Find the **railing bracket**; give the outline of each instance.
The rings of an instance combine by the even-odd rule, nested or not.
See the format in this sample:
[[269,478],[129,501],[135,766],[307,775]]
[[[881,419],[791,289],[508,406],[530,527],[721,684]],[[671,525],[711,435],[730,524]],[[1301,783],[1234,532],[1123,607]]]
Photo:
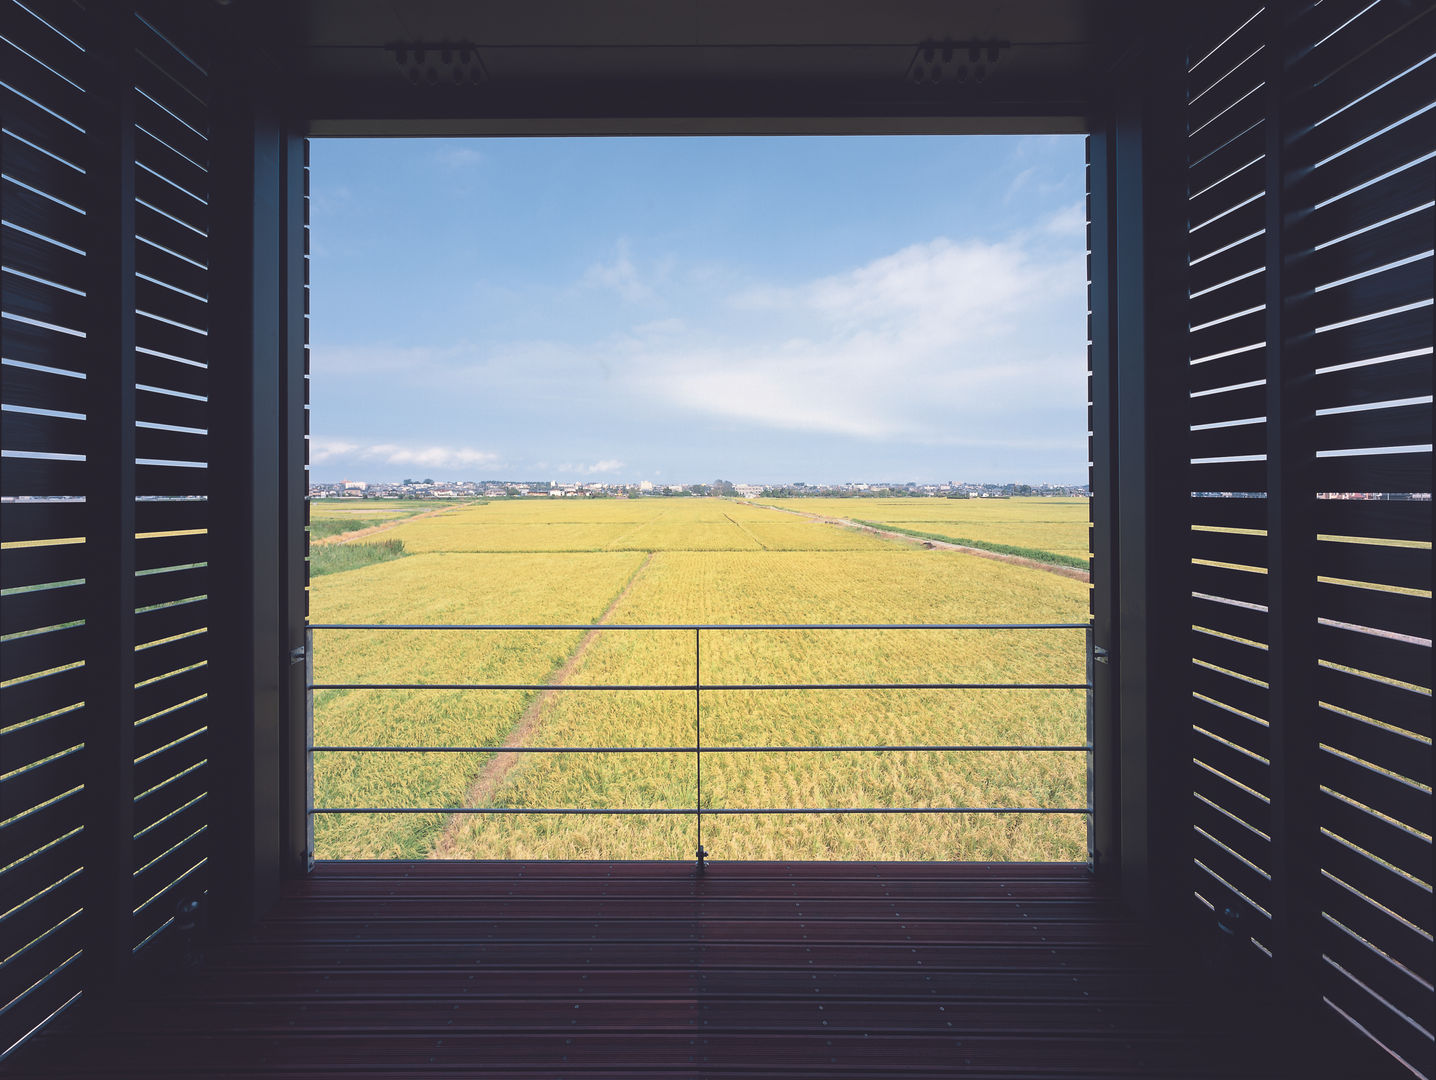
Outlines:
[[700,845],[697,849],[696,854],[697,859],[696,872],[697,876],[702,876],[706,871],[706,861],[708,854],[704,848]]

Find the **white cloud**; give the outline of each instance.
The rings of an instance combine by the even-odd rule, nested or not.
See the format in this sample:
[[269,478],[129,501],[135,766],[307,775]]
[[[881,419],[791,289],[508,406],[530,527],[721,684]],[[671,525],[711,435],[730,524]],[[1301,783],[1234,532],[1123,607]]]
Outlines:
[[655,294],[651,286],[642,280],[637,267],[631,257],[629,241],[625,238],[619,238],[615,258],[611,263],[595,263],[589,266],[583,275],[582,282],[585,286],[608,288],[613,290],[626,300],[636,302],[652,299]]
[[569,463],[557,465],[557,471],[565,473],[574,473],[588,475],[594,475],[614,473],[623,467],[623,461],[616,459],[603,459],[589,464],[575,464]]
[[502,455],[469,447],[433,445],[403,445],[395,443],[363,443],[349,440],[314,437],[310,443],[310,465],[379,465],[458,469],[495,467],[503,463]]
[[619,361],[632,387],[673,407],[773,429],[944,444],[1049,446],[1058,435],[1034,429],[1033,419],[1042,409],[1066,407],[1083,400],[1085,367],[1080,349],[1083,331],[1083,268],[1080,250],[1053,252],[1047,227],[1002,243],[957,242],[944,238],[910,246],[844,273],[788,288],[752,287],[730,297],[730,307],[757,317],[776,322],[782,333],[740,338],[725,332],[694,333],[676,341],[654,333],[635,338]]

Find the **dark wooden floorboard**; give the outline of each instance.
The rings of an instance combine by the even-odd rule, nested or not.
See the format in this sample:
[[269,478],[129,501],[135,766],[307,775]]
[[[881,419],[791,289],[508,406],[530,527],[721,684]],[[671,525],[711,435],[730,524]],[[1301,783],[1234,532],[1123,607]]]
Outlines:
[[1192,1005],[1186,980],[1162,966],[1159,952],[1080,865],[771,863],[713,864],[701,879],[684,863],[321,863],[246,940],[208,947],[202,969],[152,986],[101,1021],[81,1019],[37,1039],[1,1071],[17,1077],[420,1077],[425,1076],[606,1077],[1267,1077],[1276,1075],[1262,1051]]

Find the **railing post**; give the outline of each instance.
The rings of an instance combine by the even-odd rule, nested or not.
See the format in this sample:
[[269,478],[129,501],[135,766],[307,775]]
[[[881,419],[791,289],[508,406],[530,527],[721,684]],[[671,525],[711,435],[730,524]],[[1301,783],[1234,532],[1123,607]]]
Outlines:
[[305,626],[305,662],[306,666],[305,685],[306,702],[305,706],[306,722],[305,751],[306,766],[305,831],[305,854],[306,870],[313,871],[315,861],[314,826],[313,810],[315,799],[314,774],[314,692],[312,688],[314,681],[314,633],[311,627]]
[[703,847],[702,838],[701,731],[701,628],[695,625],[695,673],[694,680],[695,702],[695,752],[696,774],[696,796],[695,809],[697,829],[696,872],[699,876],[705,873],[707,853]]
[[1095,638],[1093,621],[1089,621],[1084,633],[1085,670],[1086,732],[1085,740],[1087,747],[1086,760],[1087,858],[1089,869],[1096,870],[1095,816],[1096,812],[1094,772],[1095,736]]

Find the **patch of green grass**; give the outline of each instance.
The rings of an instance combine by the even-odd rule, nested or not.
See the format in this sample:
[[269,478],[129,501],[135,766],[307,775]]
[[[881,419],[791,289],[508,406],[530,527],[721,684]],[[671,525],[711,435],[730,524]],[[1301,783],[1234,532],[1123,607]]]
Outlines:
[[309,532],[311,540],[323,539],[341,534],[392,522],[393,518],[370,518],[358,517],[348,518],[335,517],[331,518],[319,518],[311,521]]
[[390,539],[364,543],[358,542],[317,546],[310,549],[310,578],[356,569],[405,557],[406,553],[403,541],[398,539]]
[[1031,548],[972,539],[954,537],[941,534],[910,529],[887,523],[851,519],[857,524],[919,538],[939,541],[997,553],[1016,556],[1056,565],[1087,569],[1089,565],[1088,559]]

